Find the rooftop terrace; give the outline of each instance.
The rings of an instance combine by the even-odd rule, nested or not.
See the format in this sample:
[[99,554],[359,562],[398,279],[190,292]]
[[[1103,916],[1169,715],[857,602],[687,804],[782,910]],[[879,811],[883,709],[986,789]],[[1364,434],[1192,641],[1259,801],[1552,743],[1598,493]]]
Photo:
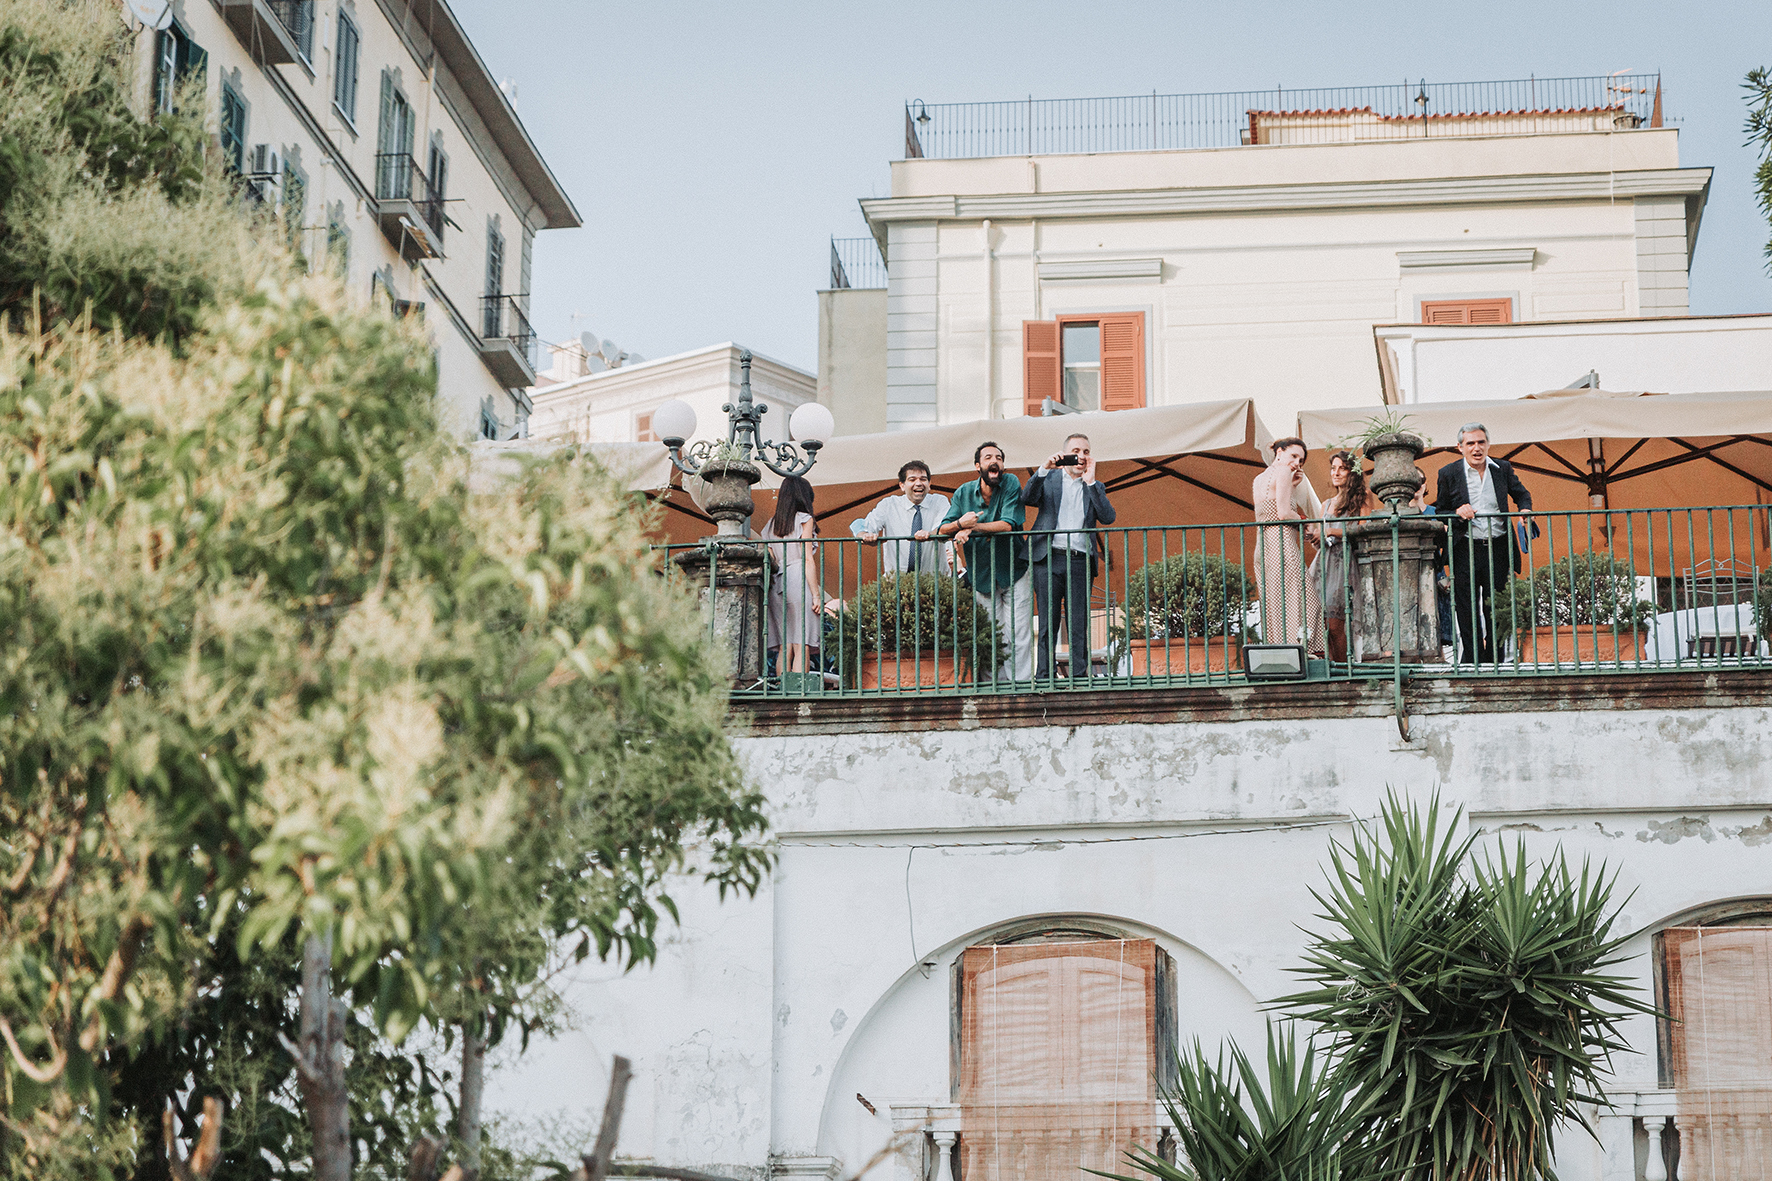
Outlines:
[[905,108],[905,159],[940,159],[1218,148],[1271,144],[1331,143],[1432,137],[1618,130],[1662,126],[1662,92],[1659,74],[1618,75],[1452,83],[1408,82],[1379,86],[1186,94],[1151,94],[1111,97],[933,104],[914,99]]

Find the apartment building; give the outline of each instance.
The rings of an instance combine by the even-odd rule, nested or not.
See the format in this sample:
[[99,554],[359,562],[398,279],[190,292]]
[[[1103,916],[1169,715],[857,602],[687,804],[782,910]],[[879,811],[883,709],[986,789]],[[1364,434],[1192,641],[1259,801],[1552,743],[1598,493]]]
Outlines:
[[445,422],[464,437],[507,438],[525,435],[537,357],[528,301],[534,236],[541,230],[578,227],[580,217],[450,8],[443,0],[403,6],[384,0],[173,0],[146,24],[137,19],[138,98],[146,109],[170,108],[187,78],[201,79],[224,160],[242,179],[244,199],[282,214],[303,257],[339,267],[352,290],[401,314],[423,316],[435,343]]
[[1665,125],[1659,77],[1609,77],[1305,91],[909,106],[903,158],[891,164],[891,196],[859,202],[885,267],[884,298],[848,279],[821,294],[821,341],[831,372],[820,383],[854,404],[880,406],[887,429],[1072,409],[1105,410],[1252,396],[1264,421],[1279,429],[1299,410],[1380,402],[1372,327],[1381,324],[1478,324],[1680,316],[1712,170],[1680,165],[1677,130]]

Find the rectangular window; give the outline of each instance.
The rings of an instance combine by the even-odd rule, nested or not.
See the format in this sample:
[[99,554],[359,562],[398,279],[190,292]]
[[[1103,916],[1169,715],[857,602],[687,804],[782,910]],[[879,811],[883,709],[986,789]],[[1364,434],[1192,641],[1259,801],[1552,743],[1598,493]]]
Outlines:
[[356,106],[359,70],[360,36],[356,27],[345,13],[341,11],[338,18],[337,40],[334,58],[334,87],[333,102],[341,115],[354,129],[356,118]]
[[282,205],[281,212],[289,245],[298,255],[302,254],[302,234],[305,218],[306,184],[304,174],[291,163],[286,154],[282,174]]
[[392,75],[385,71],[382,75],[382,87],[378,133],[377,198],[412,199],[414,185],[412,153],[414,129],[413,111],[409,103],[394,84]]
[[1160,970],[1166,955],[1150,940],[1091,940],[968,947],[960,959],[958,1088],[962,1175],[972,1181],[1073,1181],[1082,1169],[1122,1171],[1125,1153],[1135,1144],[1155,1150],[1164,1129],[1156,1104],[1160,1038],[1173,1027],[1161,1011],[1170,1004],[1163,995],[1174,973]]
[[1479,325],[1512,323],[1512,300],[1508,298],[1490,298],[1484,299],[1449,301],[1423,301],[1421,305],[1421,323],[1431,325]]
[[486,267],[484,279],[484,312],[483,337],[490,339],[500,337],[504,312],[503,301],[499,297],[503,294],[502,287],[504,240],[496,227],[489,224],[487,234]]
[[1135,409],[1146,406],[1145,373],[1144,312],[1060,316],[1054,321],[1024,321],[1024,414],[1041,415],[1047,400],[1078,411]]
[[169,113],[173,110],[178,86],[192,76],[202,77],[206,69],[206,53],[192,41],[182,28],[175,22],[156,34],[154,84],[155,111]]
[[247,110],[243,99],[229,86],[224,84],[221,91],[220,124],[220,139],[223,161],[237,176],[244,171],[247,130]]
[[348,280],[350,261],[350,230],[342,221],[342,212],[334,211],[328,218],[326,252],[335,273]]

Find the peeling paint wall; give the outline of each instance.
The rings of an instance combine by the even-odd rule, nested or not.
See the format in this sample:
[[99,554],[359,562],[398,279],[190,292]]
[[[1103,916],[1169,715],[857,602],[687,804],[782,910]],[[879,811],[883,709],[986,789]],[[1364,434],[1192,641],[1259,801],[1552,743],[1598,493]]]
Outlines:
[[[1387,786],[1465,807],[1469,824],[1542,856],[1557,847],[1617,869],[1638,979],[1648,984],[1650,932],[1700,905],[1772,892],[1772,710],[1737,708],[1420,716],[1406,744],[1390,719],[1352,718],[772,736],[734,740],[754,779],[769,792],[782,858],[767,891],[751,902],[681,890],[685,924],[652,968],[621,977],[602,969],[581,972],[566,989],[581,1030],[541,1047],[494,1086],[498,1106],[599,1106],[601,1063],[614,1051],[635,1059],[640,1095],[622,1135],[623,1152],[734,1175],[738,1167],[820,1177],[862,1166],[888,1139],[892,1106],[948,1102],[948,967],[962,948],[1021,918],[1077,915],[1160,941],[1176,960],[1182,1038],[1259,1040],[1262,1002],[1289,990],[1329,840],[1345,835],[1350,818],[1374,816]],[[1614,1064],[1621,1088],[1655,1087],[1654,1022],[1629,1025],[1634,1052]],[[1600,1146],[1567,1136],[1560,1157],[1566,1179],[1605,1177]]]

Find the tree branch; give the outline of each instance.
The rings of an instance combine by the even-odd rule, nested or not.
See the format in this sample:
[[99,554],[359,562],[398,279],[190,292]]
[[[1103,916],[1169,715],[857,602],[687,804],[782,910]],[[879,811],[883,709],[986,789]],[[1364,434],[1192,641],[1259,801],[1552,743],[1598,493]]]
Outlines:
[[62,1074],[67,1062],[67,1050],[57,1045],[51,1036],[48,1040],[53,1052],[49,1066],[39,1066],[25,1055],[15,1037],[12,1028],[5,1018],[0,1017],[0,1038],[3,1038],[19,1069],[28,1077],[41,1084],[50,1084]]
[[[144,916],[137,914],[130,917],[125,923],[117,945],[107,964],[99,985],[91,995],[100,1002],[114,1001],[133,972],[137,956],[149,930],[149,923]],[[89,1054],[96,1051],[102,1038],[104,1025],[101,1011],[95,1009],[89,1022],[79,1038],[81,1048]]]
[[196,1149],[188,1159],[183,1156],[177,1140],[175,1111],[170,1100],[162,1117],[163,1144],[173,1181],[207,1181],[220,1163],[219,1139],[222,1123],[222,1104],[214,1096],[205,1096],[203,1103],[204,1114]]

